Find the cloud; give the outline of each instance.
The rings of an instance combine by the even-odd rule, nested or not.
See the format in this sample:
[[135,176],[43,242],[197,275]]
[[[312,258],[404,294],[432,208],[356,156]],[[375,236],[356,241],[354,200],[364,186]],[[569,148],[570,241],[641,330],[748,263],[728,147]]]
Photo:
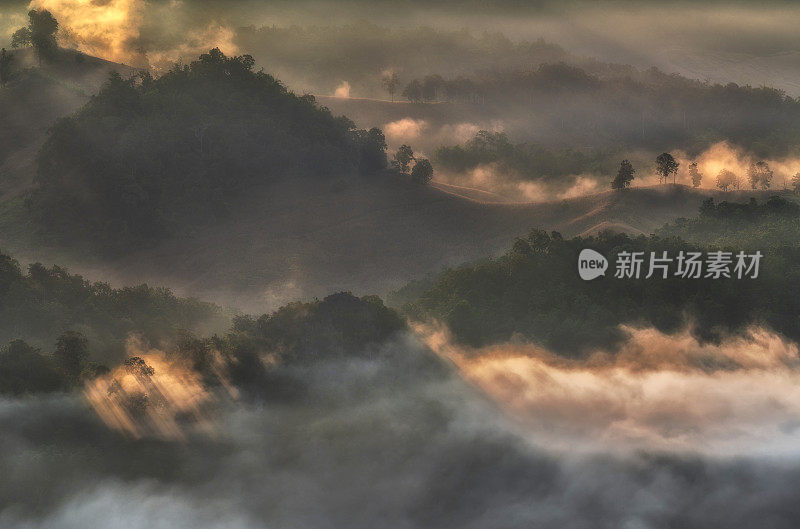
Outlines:
[[343,81],[336,89],[334,93],[334,97],[343,98],[350,98],[350,89],[351,89],[350,85],[347,81]]
[[[778,459],[740,452],[736,457],[647,450],[611,451],[596,455],[566,451],[553,444],[548,430],[563,433],[559,392],[549,391],[553,409],[538,432],[498,411],[496,395],[491,400],[453,374],[448,362],[438,361],[410,335],[376,347],[374,353],[359,360],[337,359],[297,368],[292,375],[305,381],[309,391],[299,399],[279,401],[220,401],[219,437],[189,435],[185,442],[129,438],[107,428],[77,395],[0,399],[0,470],[0,528],[155,527],[233,528],[237,529],[307,527],[484,529],[488,527],[592,528],[661,527],[742,529],[764,525],[764,512],[773,514],[771,528],[794,527],[799,519],[792,487],[800,477],[800,468],[794,455]],[[744,406],[752,393],[767,394],[758,371],[780,371],[793,350],[777,348],[765,359],[736,343],[728,355],[742,364],[738,369],[686,369],[672,373],[704,373],[712,384],[712,374],[752,373],[752,383],[741,399]],[[564,386],[561,390],[590,396],[597,388],[617,391],[597,375],[582,386]],[[578,430],[585,431],[581,419],[596,424],[616,410],[597,407],[595,415],[571,415]],[[667,347],[651,353],[654,364],[642,372],[652,374],[671,363]],[[613,359],[596,358],[596,369],[612,370]],[[567,365],[548,375],[574,376]],[[559,387],[545,375],[540,384]],[[647,346],[649,334],[635,342]],[[710,406],[694,399],[701,410]]]
[[528,430],[533,439],[567,450],[629,452],[636,449],[738,456],[758,454],[800,456],[800,391],[800,359],[797,346],[763,329],[753,329],[748,338],[731,338],[718,345],[700,344],[687,331],[676,335],[665,335],[653,329],[623,328],[630,338],[618,353],[599,352],[587,360],[568,360],[531,345],[500,345],[478,350],[463,349],[452,344],[445,330],[437,327],[422,327],[427,342],[440,354],[453,361],[465,378],[485,392]]

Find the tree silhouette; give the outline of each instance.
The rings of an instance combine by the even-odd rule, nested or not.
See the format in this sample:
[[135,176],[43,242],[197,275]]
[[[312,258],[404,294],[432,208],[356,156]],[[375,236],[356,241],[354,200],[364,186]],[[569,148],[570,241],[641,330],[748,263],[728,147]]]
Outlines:
[[768,163],[764,161],[758,161],[750,166],[748,170],[748,179],[753,190],[760,188],[764,190],[769,189],[771,182],[773,176],[773,172],[770,168]]
[[387,156],[386,154],[387,146],[384,134],[379,128],[373,128],[368,131],[359,130],[354,132],[359,142],[361,149],[361,162],[359,170],[363,174],[368,174],[380,171],[385,170],[387,166]]
[[12,47],[16,48],[22,46],[31,45],[34,49],[40,64],[43,60],[48,61],[54,58],[58,49],[56,38],[56,34],[59,24],[53,15],[47,9],[33,9],[28,12],[29,22],[28,26],[18,29],[12,36]]
[[10,79],[11,75],[11,66],[13,62],[13,55],[7,52],[5,48],[0,49],[0,86],[5,86]]
[[12,35],[11,43],[11,47],[15,49],[22,47],[31,45],[31,30],[27,27],[22,27],[15,31]]
[[738,189],[740,186],[740,178],[736,174],[731,171],[727,169],[722,169],[718,174],[716,183],[717,187],[724,191],[727,191],[731,188]]
[[800,194],[800,172],[798,172],[792,177],[791,181],[793,192],[796,194]]
[[411,177],[414,182],[420,184],[428,184],[432,179],[434,172],[431,162],[427,159],[421,157],[415,164],[411,172]]
[[689,174],[691,178],[692,186],[695,188],[699,187],[702,181],[702,174],[698,170],[698,165],[695,161],[689,164]]
[[423,88],[421,83],[416,79],[414,79],[406,86],[401,95],[406,98],[410,102],[421,102],[423,95]]
[[409,171],[410,162],[415,159],[413,151],[409,145],[404,144],[400,146],[393,159],[392,164],[396,169],[405,174]]
[[634,177],[635,170],[629,160],[626,159],[621,162],[620,167],[616,176],[611,183],[611,189],[618,190],[629,188]]
[[390,95],[392,102],[394,101],[394,95],[400,83],[400,79],[396,72],[392,71],[384,74],[381,81],[383,87]]
[[429,75],[425,77],[422,83],[422,98],[426,101],[434,101],[439,98],[439,94],[443,91],[445,84],[444,78],[437,74]]
[[88,342],[85,336],[78,332],[70,331],[66,331],[58,338],[54,355],[58,366],[67,378],[73,381],[78,379],[84,367],[88,354]]
[[659,155],[656,159],[656,172],[659,176],[659,181],[667,184],[671,174],[673,177],[673,181],[676,176],[679,165],[675,160],[671,154],[665,152]]

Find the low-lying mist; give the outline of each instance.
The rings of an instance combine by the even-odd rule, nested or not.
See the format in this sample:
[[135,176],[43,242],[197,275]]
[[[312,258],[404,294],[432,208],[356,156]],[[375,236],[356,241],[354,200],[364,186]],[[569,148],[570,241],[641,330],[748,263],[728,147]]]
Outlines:
[[426,342],[445,358],[451,360],[465,379],[480,388],[521,424],[535,442],[567,451],[609,451],[620,454],[640,450],[734,456],[760,455],[796,457],[800,411],[800,395],[796,390],[800,376],[800,360],[796,345],[767,330],[753,327],[746,337],[729,338],[718,344],[700,344],[688,331],[668,336],[654,329],[622,327],[629,339],[614,353],[599,351],[583,360],[571,360],[525,343],[498,345],[475,350],[454,345],[444,328],[431,326],[421,328]]
[[[574,198],[609,190],[614,174],[592,173],[572,174],[554,178],[544,174],[536,176],[534,167],[529,174],[523,174],[501,161],[480,164],[463,172],[455,172],[446,168],[437,172],[435,179],[445,183],[472,187],[487,191],[520,202],[540,202]],[[773,174],[768,190],[780,191],[793,188],[793,176],[800,174],[800,158],[793,156],[778,158],[760,158],[744,149],[725,142],[717,142],[695,156],[681,150],[671,152],[679,164],[675,183],[707,190],[720,191],[718,176],[723,170],[732,172],[736,179],[728,191],[753,189],[747,175],[756,162],[766,162]],[[640,151],[622,152],[614,156],[620,160],[627,159],[631,161],[636,171],[631,187],[645,187],[658,185],[661,181],[655,170],[655,157],[660,153]],[[695,162],[702,178],[698,186],[694,186],[689,168]],[[760,185],[757,190],[763,191]]]
[[[761,458],[756,430],[781,416],[790,417],[795,399],[778,393],[794,378],[790,366],[797,349],[761,332],[752,350],[744,342],[696,352],[687,337],[667,338],[642,330],[618,359],[598,358],[592,367],[557,366],[540,354],[505,358],[452,356],[462,376],[488,391],[489,400],[449,369],[431,369],[430,352],[412,335],[402,335],[380,346],[367,358],[341,358],[296,368],[293,374],[307,382],[308,391],[300,399],[256,401],[235,398],[218,387],[212,435],[198,431],[181,438],[127,435],[107,426],[79,395],[0,400],[0,472],[0,527],[77,529],[102,523],[104,527],[234,528],[283,527],[423,528],[549,527],[600,528],[678,526],[684,528],[792,527],[798,515],[791,486],[800,476],[800,469],[788,448],[782,457]],[[656,424],[668,425],[676,408],[690,413],[674,426],[682,443],[624,442],[601,434],[617,414],[618,433],[637,425],[643,430],[639,440],[658,440]],[[694,367],[692,358],[713,355],[739,362],[738,367]],[[595,454],[582,452],[574,443],[552,441],[579,438],[593,446]],[[727,444],[714,441],[722,433],[735,434],[737,421],[742,432]],[[620,399],[641,416],[620,414]],[[672,345],[686,349],[674,359],[665,356]],[[744,401],[735,406],[731,390],[744,390]],[[704,455],[725,446],[755,450],[730,450]],[[789,440],[792,422],[785,423],[783,440]],[[504,399],[512,388],[520,393],[518,399]],[[591,401],[596,406],[593,414],[581,406]],[[636,347],[657,346],[646,354]],[[659,382],[655,365],[664,371]],[[772,351],[762,360],[758,352]],[[763,512],[771,513],[765,526]]]

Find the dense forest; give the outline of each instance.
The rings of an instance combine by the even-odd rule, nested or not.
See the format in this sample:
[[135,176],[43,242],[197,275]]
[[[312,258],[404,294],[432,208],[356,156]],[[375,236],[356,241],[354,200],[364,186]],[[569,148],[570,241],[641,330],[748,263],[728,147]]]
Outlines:
[[206,329],[224,326],[229,317],[218,307],[210,303],[177,297],[167,288],[154,288],[143,285],[133,287],[115,288],[103,282],[92,283],[57,266],[49,268],[39,264],[31,264],[24,273],[18,262],[6,255],[0,254],[0,344],[15,339],[22,339],[37,347],[49,348],[66,331],[79,332],[89,340],[89,352],[98,359],[108,361],[121,358],[124,354],[126,340],[132,332],[153,344],[172,339],[179,329]]
[[[753,201],[745,205],[705,203],[697,219],[677,221],[660,231],[660,235],[632,237],[605,231],[596,237],[565,238],[534,229],[527,237],[517,239],[511,250],[501,257],[446,271],[426,285],[415,283],[395,294],[394,300],[407,300],[403,310],[415,320],[437,319],[447,324],[459,341],[474,346],[504,342],[517,336],[538,343],[566,356],[579,356],[600,347],[612,348],[624,339],[620,324],[649,325],[669,334],[687,327],[702,341],[716,341],[730,333],[743,333],[753,324],[763,325],[796,340],[800,338],[797,316],[800,304],[795,294],[800,284],[800,247],[797,236],[800,207],[776,196],[763,205]],[[748,280],[706,278],[689,280],[672,276],[665,279],[614,279],[613,263],[606,277],[586,283],[577,274],[578,253],[586,247],[602,252],[612,263],[621,251],[637,251],[675,256],[681,251],[705,251],[714,249],[762,251],[760,277]]]
[[755,250],[766,247],[793,246],[800,246],[800,206],[794,202],[773,197],[763,203],[752,199],[746,203],[716,202],[711,197],[704,202],[697,217],[689,219],[679,218],[658,230],[656,234],[663,237],[679,237],[687,241],[712,245],[716,247],[733,247],[750,250]]
[[256,70],[251,56],[227,57],[216,48],[187,65],[178,65],[158,79],[147,75],[126,79],[114,73],[96,96],[74,116],[57,120],[38,156],[37,186],[27,204],[48,237],[59,240],[74,240],[78,235],[112,251],[153,243],[178,228],[225,218],[241,194],[281,178],[303,175],[324,178],[368,174],[386,168],[386,144],[381,130],[357,130],[352,122],[317,106],[312,96],[296,96],[270,75]]
[[[139,320],[143,329],[156,330],[149,335],[168,332],[170,340],[165,349],[168,362],[188,367],[201,376],[204,384],[210,387],[230,384],[252,397],[284,399],[302,396],[305,382],[292,374],[292,370],[323,362],[344,358],[359,359],[381,354],[379,346],[407,327],[405,321],[377,297],[358,298],[348,293],[340,293],[307,303],[296,302],[261,317],[237,316],[228,332],[204,338],[196,337],[194,333],[175,327],[186,319],[182,314],[168,313],[151,302],[149,307],[126,292],[118,292],[115,310],[126,310],[134,316],[146,314],[150,321]],[[0,393],[20,394],[68,390],[96,376],[108,374],[122,359],[92,353],[94,343],[81,332],[67,330],[54,341],[54,347],[48,354],[20,339],[13,340],[0,349]],[[124,361],[125,366],[147,376],[155,372],[142,358],[133,356]],[[72,300],[67,305],[74,313],[85,309],[86,301]],[[174,299],[173,304],[187,302]]]

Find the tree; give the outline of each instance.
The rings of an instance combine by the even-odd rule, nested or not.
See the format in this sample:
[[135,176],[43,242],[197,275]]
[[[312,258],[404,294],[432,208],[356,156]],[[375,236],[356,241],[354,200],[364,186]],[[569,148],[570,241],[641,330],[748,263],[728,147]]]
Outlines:
[[671,154],[665,152],[659,155],[656,159],[656,172],[659,176],[659,182],[668,183],[669,177],[671,174],[675,179],[679,165],[675,160]]
[[738,176],[730,170],[726,169],[722,169],[718,174],[716,183],[717,187],[724,191],[728,191],[731,187],[735,189],[738,189],[740,185],[740,180]]
[[770,168],[768,163],[762,160],[751,165],[748,170],[748,179],[751,185],[751,188],[755,190],[759,187],[764,190],[769,189],[773,175],[773,172]]
[[17,395],[40,392],[51,392],[65,389],[67,385],[55,368],[52,359],[43,355],[36,349],[21,340],[14,340],[5,347],[0,348],[0,394],[13,394]]
[[635,170],[629,160],[626,159],[621,162],[620,167],[616,176],[611,183],[611,188],[617,190],[629,188],[634,177]]
[[15,31],[12,35],[11,43],[11,47],[15,49],[31,45],[31,30],[27,27],[23,27]]
[[416,79],[414,79],[406,86],[401,95],[406,98],[410,102],[421,102],[423,94],[422,84]]
[[361,148],[361,161],[359,168],[361,174],[369,174],[386,169],[387,165],[387,157],[386,152],[387,146],[384,134],[379,128],[373,128],[368,131],[358,130],[357,134]]
[[264,71],[253,71],[254,60],[248,55],[228,57],[215,48],[187,65],[177,66],[155,79],[144,75],[140,81],[113,74],[81,111],[53,124],[39,153],[38,183],[30,201],[32,216],[48,230],[48,234],[65,242],[78,237],[105,252],[126,252],[138,245],[149,245],[181,225],[196,225],[224,217],[254,184],[284,178],[289,174],[301,174],[325,179],[344,174],[368,173],[382,165],[385,140],[378,130],[360,131],[352,121],[317,105],[312,95],[297,96]]
[[396,72],[393,71],[384,73],[381,82],[383,87],[390,95],[392,102],[394,101],[394,95],[400,83],[400,79]]
[[443,78],[440,75],[436,74],[434,75],[429,75],[424,78],[422,85],[422,98],[426,101],[434,101],[439,98],[439,94],[443,89],[445,82]]
[[414,153],[410,146],[405,144],[400,146],[393,159],[392,164],[396,169],[403,173],[408,173],[410,164],[411,161],[415,160]]
[[411,172],[411,177],[414,182],[420,184],[427,184],[432,180],[434,172],[431,162],[427,159],[421,157],[415,164]]
[[692,185],[694,188],[698,188],[702,181],[702,174],[698,170],[698,165],[695,161],[689,164],[689,174],[691,178]]
[[11,73],[11,65],[13,61],[13,55],[7,52],[5,48],[0,49],[0,86],[5,86],[10,79]]
[[793,192],[796,194],[800,194],[800,172],[798,172],[792,177],[791,181]]
[[88,341],[82,333],[71,331],[66,331],[57,339],[56,348],[53,354],[60,369],[70,380],[76,381],[80,376],[85,366],[86,359],[88,358]]
[[29,45],[33,46],[40,64],[43,60],[52,60],[57,52],[58,48],[56,37],[59,24],[53,15],[47,9],[33,9],[28,12],[29,22],[28,26],[17,30],[12,36],[12,47],[16,48],[22,46]]
[[138,378],[146,378],[155,374],[155,370],[151,366],[147,364],[145,360],[137,356],[127,358],[124,363],[124,368],[127,373]]

